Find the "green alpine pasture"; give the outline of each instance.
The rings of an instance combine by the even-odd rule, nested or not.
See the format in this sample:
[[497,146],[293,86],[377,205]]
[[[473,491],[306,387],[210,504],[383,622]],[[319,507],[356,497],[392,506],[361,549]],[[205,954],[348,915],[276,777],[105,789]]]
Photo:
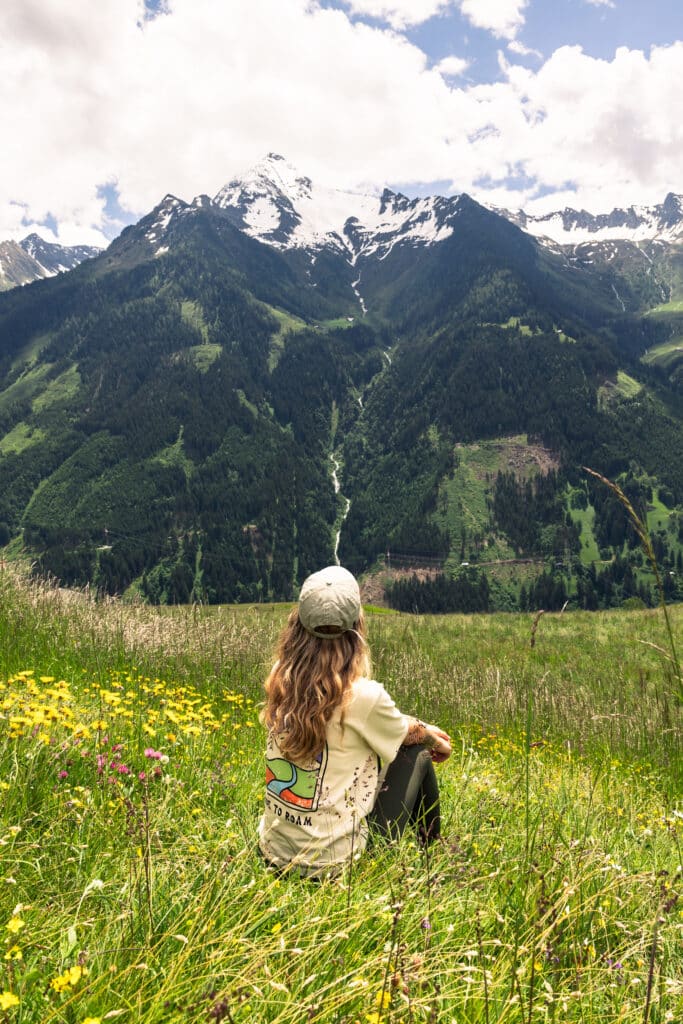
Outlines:
[[[317,884],[271,874],[258,857],[255,838],[263,787],[263,731],[257,716],[263,678],[288,605],[153,608],[48,588],[4,568],[0,575],[0,926],[3,938],[0,1020],[14,1024],[179,1024],[187,1022],[364,1024],[585,1022],[591,1024],[681,1021],[683,1017],[683,743],[680,687],[662,611],[416,617],[367,609],[375,672],[402,708],[443,725],[453,736],[453,757],[438,769],[443,799],[443,841],[424,852],[408,836],[401,844],[368,852],[338,879]],[[683,610],[670,607],[673,642],[682,638]]]
[[667,341],[648,350],[641,359],[645,364],[660,366],[666,370],[672,369],[683,357],[683,336],[677,335]]
[[683,313],[683,300],[680,299],[659,304],[648,310],[645,315],[653,317],[658,317],[674,315]]

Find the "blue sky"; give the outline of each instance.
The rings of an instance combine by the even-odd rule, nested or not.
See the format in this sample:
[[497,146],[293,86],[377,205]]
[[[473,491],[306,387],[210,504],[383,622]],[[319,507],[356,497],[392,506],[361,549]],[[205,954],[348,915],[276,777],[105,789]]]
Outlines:
[[[524,24],[514,37],[517,41],[546,58],[562,46],[580,45],[587,55],[611,61],[618,47],[648,51],[652,45],[665,45],[683,37],[683,4],[678,0],[616,0],[613,6],[589,3],[584,0],[547,0],[529,4],[524,11]],[[447,16],[436,17],[408,31],[408,37],[425,51],[434,62],[453,54],[472,60],[466,76],[469,80],[480,83],[495,80],[500,74],[497,54],[506,41],[481,28],[474,28],[457,8],[451,8]],[[525,62],[532,66],[538,66],[539,58],[530,55]]]
[[66,243],[105,242],[171,192],[185,199],[215,191],[271,151],[280,152],[304,174],[330,185],[378,193],[386,184],[410,195],[467,192],[489,205],[543,211],[569,205],[600,211],[623,205],[660,203],[668,191],[683,192],[683,7],[678,0],[155,0],[26,0],[0,6],[0,67],[4,85],[0,105],[3,158],[0,179],[0,240],[36,231]]

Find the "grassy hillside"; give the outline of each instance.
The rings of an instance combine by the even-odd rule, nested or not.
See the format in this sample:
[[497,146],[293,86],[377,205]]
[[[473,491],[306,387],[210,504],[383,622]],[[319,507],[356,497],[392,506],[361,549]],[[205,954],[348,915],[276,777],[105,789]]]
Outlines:
[[[677,1021],[683,1016],[682,848],[683,837],[683,721],[662,647],[666,637],[659,612],[558,615],[416,618],[394,614],[368,616],[376,672],[404,709],[439,722],[454,734],[454,755],[441,769],[445,840],[426,857],[410,841],[367,855],[340,880],[319,885],[272,876],[258,859],[254,839],[261,798],[263,733],[256,714],[261,682],[287,606],[149,609],[26,584],[5,569],[0,577],[0,846],[5,944],[0,999],[2,1019],[13,1022],[251,1022],[369,1024],[408,1022]],[[683,613],[672,608],[676,637],[683,633]]]

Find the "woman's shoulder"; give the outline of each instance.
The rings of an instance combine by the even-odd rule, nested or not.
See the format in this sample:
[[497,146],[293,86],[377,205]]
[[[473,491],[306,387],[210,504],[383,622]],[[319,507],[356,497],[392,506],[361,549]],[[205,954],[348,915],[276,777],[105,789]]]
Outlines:
[[351,689],[351,702],[355,706],[371,708],[380,700],[387,696],[384,686],[376,680],[364,677],[361,677],[353,682]]
[[354,697],[345,713],[345,723],[358,732],[369,746],[387,763],[395,757],[398,747],[405,736],[408,726],[408,719],[402,713],[382,684],[375,680],[367,679],[359,679],[353,687]]

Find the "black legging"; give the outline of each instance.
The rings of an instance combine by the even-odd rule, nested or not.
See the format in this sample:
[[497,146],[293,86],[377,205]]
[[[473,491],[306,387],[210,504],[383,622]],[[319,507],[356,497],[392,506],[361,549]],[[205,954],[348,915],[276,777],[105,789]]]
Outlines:
[[438,783],[429,751],[420,744],[408,746],[401,746],[395,759],[389,766],[384,782],[376,798],[373,809],[368,817],[371,832],[386,837],[394,838],[402,835],[408,825],[414,826],[421,842],[431,842],[440,836],[440,815]]

